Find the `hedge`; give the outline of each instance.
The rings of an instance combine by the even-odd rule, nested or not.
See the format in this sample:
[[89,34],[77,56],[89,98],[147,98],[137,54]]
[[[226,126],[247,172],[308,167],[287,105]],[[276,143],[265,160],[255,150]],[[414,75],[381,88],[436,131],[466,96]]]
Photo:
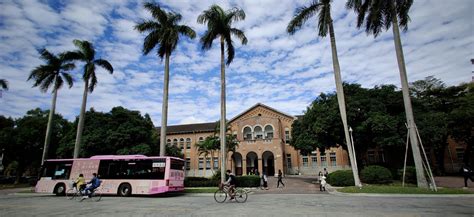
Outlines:
[[339,170],[329,174],[326,181],[331,185],[334,186],[354,186],[354,180],[353,175],[351,170]]
[[372,165],[364,168],[361,172],[361,178],[362,182],[370,184],[385,184],[393,182],[392,175],[390,171],[390,170],[384,167],[376,165]]
[[[187,187],[213,187],[218,186],[220,180],[216,180],[211,178],[199,177],[186,177],[184,181],[184,186]],[[236,179],[238,187],[256,187],[260,185],[260,178],[259,176],[255,176],[251,175],[253,176],[237,176]]]
[[[414,166],[407,166],[405,172],[405,183],[408,183],[417,184],[416,169]],[[403,181],[403,168],[398,170],[398,176],[400,177],[400,181]]]

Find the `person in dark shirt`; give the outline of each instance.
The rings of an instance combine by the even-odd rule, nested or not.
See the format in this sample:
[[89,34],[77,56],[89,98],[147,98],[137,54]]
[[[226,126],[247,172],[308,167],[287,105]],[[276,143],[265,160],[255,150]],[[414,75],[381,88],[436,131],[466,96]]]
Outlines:
[[282,172],[280,169],[278,172],[278,178],[277,187],[278,189],[280,184],[284,187],[285,186],[283,182],[282,181]]
[[86,184],[90,184],[91,185],[84,189],[85,194],[82,199],[83,200],[89,197],[93,190],[99,187],[101,183],[101,181],[98,177],[96,173],[93,173],[93,177],[91,181]]
[[229,193],[231,197],[230,200],[234,199],[235,195],[234,193],[235,191],[236,184],[237,184],[235,175],[230,172],[232,171],[228,170],[227,169],[226,174],[228,177],[227,181],[223,184],[229,186]]

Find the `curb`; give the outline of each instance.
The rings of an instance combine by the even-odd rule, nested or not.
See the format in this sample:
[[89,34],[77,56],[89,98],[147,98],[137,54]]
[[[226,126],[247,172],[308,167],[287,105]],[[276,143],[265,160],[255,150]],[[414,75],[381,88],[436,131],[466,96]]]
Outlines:
[[332,195],[339,196],[344,196],[365,197],[398,197],[400,198],[404,197],[421,198],[458,198],[460,197],[465,198],[474,198],[474,194],[392,194],[386,193],[388,194],[374,193],[349,193],[339,192],[338,193],[337,188],[333,187],[328,184],[327,184],[326,188],[328,193]]

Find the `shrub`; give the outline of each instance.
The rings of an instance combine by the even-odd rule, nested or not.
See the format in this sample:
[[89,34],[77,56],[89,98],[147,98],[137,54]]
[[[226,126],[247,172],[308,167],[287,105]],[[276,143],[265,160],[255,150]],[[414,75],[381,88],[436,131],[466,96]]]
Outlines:
[[213,180],[203,177],[186,177],[184,181],[184,186],[187,187],[213,187],[218,186],[219,180]]
[[361,179],[364,183],[373,184],[383,184],[390,183],[393,181],[391,171],[386,168],[381,166],[373,165],[372,166],[368,166],[364,168],[361,172]]
[[331,185],[336,186],[353,186],[354,184],[354,180],[353,175],[351,170],[339,170],[329,174],[327,178],[327,182]]
[[[405,183],[408,183],[417,184],[416,172],[416,168],[412,166],[408,166],[406,167],[405,176]],[[398,170],[398,176],[400,177],[400,181],[403,181],[403,168]]]
[[247,176],[242,176],[236,177],[238,187],[256,187],[260,185],[260,177],[255,175],[251,175]]

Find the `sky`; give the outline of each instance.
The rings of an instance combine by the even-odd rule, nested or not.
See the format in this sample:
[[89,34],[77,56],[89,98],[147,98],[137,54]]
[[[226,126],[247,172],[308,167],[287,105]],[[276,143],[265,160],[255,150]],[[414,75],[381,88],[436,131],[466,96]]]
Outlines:
[[[329,37],[319,38],[316,31],[316,17],[310,19],[301,30],[292,35],[286,34],[286,28],[297,7],[308,5],[311,1],[267,0],[214,1],[210,0],[189,1],[179,0],[155,1],[164,8],[182,14],[181,24],[191,26],[199,35],[193,40],[181,37],[177,48],[171,56],[168,125],[217,121],[220,117],[220,50],[216,42],[210,50],[202,51],[199,41],[207,26],[196,23],[197,16],[213,4],[217,4],[226,10],[235,7],[242,8],[246,14],[246,20],[233,23],[236,28],[243,30],[248,40],[247,46],[234,39],[236,52],[234,61],[226,68],[227,96],[227,120],[259,102],[289,114],[300,115],[321,92],[335,92],[335,86]],[[139,33],[132,28],[137,23],[152,17],[145,9],[141,1],[111,0],[95,1],[91,0],[23,1],[0,0],[0,78],[8,80],[11,89],[2,92],[0,100],[0,115],[17,118],[34,108],[50,109],[51,103],[51,91],[44,93],[37,88],[32,88],[33,81],[26,81],[33,68],[43,63],[37,50],[45,48],[56,54],[76,49],[72,43],[74,39],[87,40],[93,43],[96,50],[96,57],[108,60],[115,67],[112,75],[101,69],[97,70],[98,84],[95,90],[88,96],[87,109],[92,107],[97,111],[109,112],[115,105],[149,114],[157,127],[161,124],[161,117],[164,63],[156,54],[156,49],[145,56],[141,53],[145,34]],[[450,86],[471,81],[474,35],[473,22],[474,0],[443,1],[437,0],[415,0],[410,12],[411,21],[406,32],[401,32],[409,83],[430,76],[435,76]],[[343,0],[335,0],[332,4],[332,13],[343,82],[358,83],[367,88],[388,83],[400,86],[400,79],[391,31],[383,32],[377,39],[356,28],[355,14],[345,8]],[[78,116],[84,87],[81,72],[83,64],[78,62],[76,70],[71,72],[76,81],[71,89],[66,86],[59,90],[56,111],[72,122]]]

